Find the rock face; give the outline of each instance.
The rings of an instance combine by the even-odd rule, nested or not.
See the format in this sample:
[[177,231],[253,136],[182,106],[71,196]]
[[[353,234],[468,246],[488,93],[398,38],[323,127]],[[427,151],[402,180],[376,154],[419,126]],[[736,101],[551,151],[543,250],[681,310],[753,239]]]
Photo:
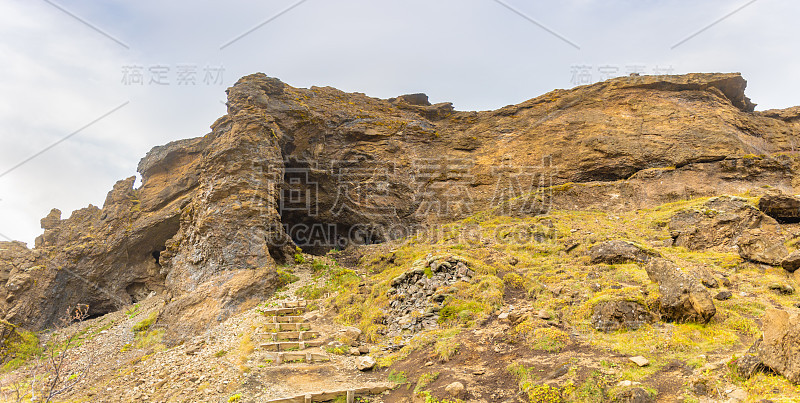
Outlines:
[[702,284],[698,280],[686,273],[671,261],[660,258],[651,260],[646,266],[646,270],[650,279],[659,284],[659,308],[663,320],[678,322],[691,322],[708,323],[716,312],[712,297]]
[[570,90],[556,90],[523,103],[485,112],[456,112],[450,103],[430,104],[423,93],[386,100],[345,93],[329,87],[295,88],[261,73],[247,76],[228,89],[227,114],[216,121],[207,135],[153,148],[138,165],[143,185],[134,189],[134,177],[117,182],[102,207],[88,206],[63,219],[56,210],[41,221],[44,232],[32,250],[18,243],[0,242],[0,317],[37,330],[51,325],[70,306],[89,303],[92,316],[113,311],[154,293],[165,294],[169,302],[161,318],[176,334],[189,334],[271,294],[278,284],[275,266],[290,258],[296,245],[313,254],[351,245],[376,243],[413,234],[417,228],[491,209],[499,213],[536,214],[557,208],[631,209],[697,196],[750,191],[761,195],[763,184],[793,194],[794,156],[773,154],[791,150],[799,129],[785,112],[752,113],[752,105],[744,95],[745,81],[739,74],[623,77]]
[[800,315],[777,309],[768,309],[765,313],[763,320],[763,339],[758,350],[758,356],[762,364],[782,375],[795,384],[800,383]]
[[589,251],[590,259],[590,263],[606,263],[610,264],[634,262],[641,263],[645,263],[651,258],[657,256],[657,254],[646,250],[641,247],[629,242],[618,240],[599,242],[592,246]]

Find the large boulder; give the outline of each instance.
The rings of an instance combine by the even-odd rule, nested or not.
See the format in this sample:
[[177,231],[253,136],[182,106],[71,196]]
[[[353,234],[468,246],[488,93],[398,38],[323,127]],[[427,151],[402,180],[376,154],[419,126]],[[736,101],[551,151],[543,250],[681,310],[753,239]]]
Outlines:
[[776,221],[748,203],[745,199],[729,196],[719,196],[711,199],[698,208],[680,211],[671,218],[668,224],[668,228],[676,246],[681,246],[691,250],[698,250],[719,247],[731,247],[735,245],[740,236],[751,229],[760,228],[770,231],[778,231],[779,227]]
[[740,236],[736,243],[740,256],[745,259],[750,261],[772,265],[779,265],[789,252],[784,244],[784,239],[780,234],[773,231],[766,231],[759,229],[753,229],[745,232]]
[[700,281],[684,271],[671,261],[661,258],[654,258],[646,266],[646,270],[650,279],[659,284],[659,309],[662,320],[674,322],[691,322],[708,323],[715,314],[716,310],[712,297]]
[[758,356],[762,364],[782,375],[793,383],[800,383],[800,315],[777,309],[768,309],[763,318],[763,339],[758,350]]
[[620,391],[616,393],[612,401],[616,403],[650,403],[656,401],[655,396],[651,395],[648,391],[642,388],[638,387],[628,388]]
[[651,323],[655,321],[655,315],[647,310],[642,304],[631,301],[605,301],[595,305],[591,319],[592,326],[597,330],[605,332],[610,332],[625,329],[635,330],[645,324]]
[[794,273],[800,266],[800,249],[792,252],[788,255],[783,258],[780,263],[783,268],[790,273]]
[[774,194],[768,194],[761,197],[758,204],[758,208],[766,214],[781,222],[800,222],[800,198],[796,196],[779,193]]
[[361,371],[368,371],[374,368],[377,362],[373,357],[369,356],[366,356],[359,358],[356,363],[357,369]]
[[589,254],[591,263],[602,263],[613,264],[634,262],[643,263],[657,255],[657,253],[649,251],[633,243],[620,240],[612,240],[598,243],[589,248]]

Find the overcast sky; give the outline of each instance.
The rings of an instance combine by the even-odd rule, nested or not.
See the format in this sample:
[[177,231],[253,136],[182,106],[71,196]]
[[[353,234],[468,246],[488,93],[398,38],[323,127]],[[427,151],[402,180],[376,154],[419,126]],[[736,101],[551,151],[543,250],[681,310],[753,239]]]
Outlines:
[[139,159],[152,147],[178,139],[205,135],[214,121],[225,113],[225,89],[243,75],[261,71],[296,87],[329,86],[382,98],[423,91],[435,102],[451,101],[458,110],[486,110],[517,103],[557,88],[566,88],[636,71],[644,73],[742,72],[749,83],[747,93],[761,110],[799,105],[798,51],[800,2],[793,0],[572,0],[534,1],[512,0],[332,0],[192,1],[0,0],[0,237],[32,242],[40,232],[39,222],[54,206],[64,212],[62,218],[89,204],[100,205],[116,180],[133,176]]

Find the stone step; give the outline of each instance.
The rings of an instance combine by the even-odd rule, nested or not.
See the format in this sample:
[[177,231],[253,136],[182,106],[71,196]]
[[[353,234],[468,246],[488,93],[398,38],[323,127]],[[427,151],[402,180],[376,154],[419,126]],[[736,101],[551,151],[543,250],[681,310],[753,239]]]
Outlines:
[[280,316],[297,315],[302,315],[305,311],[305,307],[291,307],[287,308],[286,307],[282,308],[270,308],[259,310],[261,314],[268,317]]
[[267,351],[273,351],[302,350],[313,347],[319,347],[323,344],[322,340],[312,340],[310,341],[294,341],[280,342],[264,343],[260,345],[260,349]]
[[365,387],[355,389],[343,390],[325,391],[310,393],[302,395],[271,400],[268,400],[267,403],[308,403],[332,401],[344,397],[348,403],[354,402],[356,397],[360,397],[380,394],[388,390],[392,389],[395,385],[384,384]]
[[271,332],[294,331],[307,331],[311,329],[311,325],[307,322],[291,323],[277,323],[274,322],[270,323],[265,323],[261,326],[264,331]]
[[330,362],[330,357],[325,354],[306,352],[277,352],[276,354],[268,356],[276,365],[291,363],[308,363],[310,364],[315,363]]
[[278,331],[280,332],[258,333],[257,332],[256,336],[263,337],[273,341],[306,341],[316,339],[320,337],[319,332],[313,331]]

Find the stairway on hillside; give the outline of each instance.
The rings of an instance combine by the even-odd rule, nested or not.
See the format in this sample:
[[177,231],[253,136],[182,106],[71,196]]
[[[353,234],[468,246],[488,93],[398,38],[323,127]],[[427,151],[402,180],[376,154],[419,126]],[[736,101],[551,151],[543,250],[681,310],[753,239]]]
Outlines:
[[317,348],[322,346],[322,341],[318,332],[311,330],[311,326],[302,315],[308,307],[308,301],[301,300],[299,301],[281,303],[282,307],[265,310],[261,312],[270,319],[261,328],[266,332],[256,334],[260,338],[270,340],[259,345],[262,350],[274,352],[272,362],[277,365],[285,363],[300,362],[312,363],[330,361],[330,357],[323,353],[305,350],[311,348]]
[[[280,302],[281,307],[266,309],[261,312],[268,318],[262,327],[263,332],[255,334],[264,341],[259,345],[260,349],[270,352],[269,359],[273,365],[281,365],[302,363],[307,364],[338,365],[329,355],[322,350],[323,340],[319,332],[312,330],[312,325],[302,316],[313,303],[313,301],[300,300]],[[344,389],[326,390],[302,394],[270,400],[269,403],[300,403],[323,402],[343,399],[348,403],[354,402],[356,397],[380,394],[395,387],[393,383],[372,383]]]

